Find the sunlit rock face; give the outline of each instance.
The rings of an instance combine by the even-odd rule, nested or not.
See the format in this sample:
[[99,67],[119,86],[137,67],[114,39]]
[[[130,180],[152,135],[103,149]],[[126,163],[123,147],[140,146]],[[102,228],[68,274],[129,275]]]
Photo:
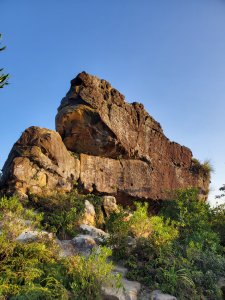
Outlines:
[[76,181],[84,193],[94,193],[104,195],[115,195],[119,202],[132,201],[136,199],[147,200],[154,200],[169,199],[171,190],[193,186],[198,188],[201,197],[205,198],[208,192],[209,178],[206,174],[193,167],[192,154],[191,150],[171,141],[165,136],[161,127],[145,110],[142,104],[136,103],[129,104],[125,100],[124,96],[107,82],[82,71],[76,78],[72,80],[70,89],[61,102],[56,118],[56,128],[57,132],[39,127],[31,127],[27,129],[13,147],[3,168],[2,188],[9,192],[16,192],[22,195],[35,194],[46,194],[54,192],[67,192],[72,190]]
[[25,196],[29,194],[46,194],[59,191],[66,192],[71,190],[74,182],[79,178],[80,162],[69,153],[64,145],[60,136],[57,132],[43,128],[35,127],[30,127],[24,131],[20,138],[14,145],[3,168],[3,174],[2,183],[8,192],[15,193],[15,192],[22,196]]
[[120,193],[139,198],[150,199],[162,199],[168,197],[168,191],[193,186],[198,187],[203,198],[207,196],[209,180],[206,175],[193,170],[192,153],[188,148],[171,141],[165,136],[161,127],[145,110],[142,104],[135,102],[131,104],[126,102],[124,96],[107,82],[82,71],[76,78],[72,80],[70,89],[61,102],[56,119],[56,129],[60,134],[65,145],[72,152],[87,154],[81,157],[81,181],[87,190],[113,194]]

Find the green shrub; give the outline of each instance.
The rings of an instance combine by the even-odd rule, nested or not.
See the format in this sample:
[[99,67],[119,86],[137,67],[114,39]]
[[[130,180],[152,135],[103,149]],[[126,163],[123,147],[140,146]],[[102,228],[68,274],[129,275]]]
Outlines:
[[96,213],[96,222],[98,226],[101,226],[103,222],[103,218],[101,208],[102,202],[102,198],[91,194],[85,195],[77,193],[77,190],[73,190],[72,192],[68,193],[51,195],[51,196],[45,198],[43,197],[30,196],[30,200],[32,205],[36,207],[37,210],[43,213],[43,220],[42,225],[48,230],[55,233],[59,238],[64,239],[74,237],[77,233],[78,226],[83,217],[85,206],[85,200],[87,200],[94,205]]
[[106,229],[110,234],[109,240],[108,238],[107,241],[107,245],[111,248],[113,249],[113,257],[115,260],[119,260],[124,258],[128,256],[130,251],[130,247],[128,245],[128,237],[130,232],[130,228],[129,213],[124,211],[121,207],[119,212],[117,212],[111,213],[107,219],[106,217],[105,225]]
[[212,210],[209,204],[203,201],[199,200],[198,195],[198,190],[194,188],[190,189],[176,191],[175,196],[176,200],[172,201],[165,201],[162,209],[160,214],[165,218],[169,218],[176,223],[179,228],[179,239],[180,243],[187,245],[192,241],[202,249],[210,249],[215,250],[220,248],[220,242],[218,234],[214,232],[211,226]]
[[213,173],[214,171],[213,166],[209,160],[205,160],[202,164],[198,159],[195,158],[192,158],[192,164],[191,171],[192,171],[201,175],[206,176],[209,180],[211,176],[212,171]]
[[213,230],[218,234],[220,238],[221,243],[225,248],[225,204],[221,204],[211,210],[211,225]]
[[151,243],[157,248],[160,247],[164,247],[169,245],[178,237],[179,233],[175,226],[175,223],[170,221],[170,219],[164,220],[162,217],[158,216],[152,216],[150,220],[151,221],[152,231],[150,238]]
[[72,192],[65,194],[57,194],[50,196],[46,198],[42,197],[30,197],[32,205],[34,205],[37,209],[39,211],[43,213],[43,221],[42,223],[46,230],[50,231],[56,234],[60,238],[65,239],[68,237],[74,237],[77,233],[77,228],[79,219],[81,219],[84,212],[84,196],[78,194],[76,190]]
[[111,249],[104,247],[93,251],[91,255],[87,258],[79,256],[75,256],[67,260],[66,264],[68,272],[69,277],[71,282],[71,288],[74,295],[73,299],[82,300],[96,299],[101,299],[101,286],[111,282],[115,282],[119,288],[120,282],[120,276],[112,274],[113,266],[111,262],[107,264],[107,259],[112,253]]
[[[60,272],[54,272],[59,269],[59,260],[57,254],[57,246],[50,242],[46,243],[39,241],[40,242],[24,243],[9,241],[3,233],[0,237],[0,295],[10,297],[10,299],[63,299],[66,290],[62,283],[56,278],[60,276]],[[55,281],[55,285],[50,285],[50,278]]]
[[211,209],[208,204],[198,199],[198,192],[195,188],[194,189],[180,190],[176,192],[174,201],[167,201],[163,202],[163,206],[158,216],[150,217],[152,227],[152,231],[148,238],[138,238],[136,246],[132,250],[126,264],[129,268],[128,275],[130,279],[141,281],[152,289],[159,289],[167,293],[175,295],[180,299],[190,299],[197,300],[205,298],[208,299],[222,299],[221,292],[217,285],[219,278],[225,276],[225,260],[223,250],[220,244],[219,234],[222,234],[224,226],[224,208]]
[[[15,238],[24,230],[28,228],[26,227],[37,227],[35,228],[40,227],[40,223],[43,217],[43,215],[39,213],[39,214],[34,211],[33,209],[29,209],[25,208],[22,204],[16,197],[12,197],[8,198],[7,197],[3,197],[1,198],[0,199],[0,218],[1,230],[2,230],[6,233],[7,233],[8,238]],[[27,223],[28,221],[29,225]]]
[[139,238],[142,237],[147,237],[151,234],[153,227],[152,229],[152,224],[150,219],[148,215],[148,203],[144,202],[146,203],[135,202],[135,206],[136,208],[132,215],[130,219],[130,223],[131,231],[135,237]]
[[117,277],[113,276],[111,272],[113,267],[112,263],[107,263],[107,258],[111,255],[111,251],[105,247],[94,252],[87,258],[76,256],[62,259],[59,255],[59,247],[55,240],[45,237],[40,237],[37,241],[33,241],[24,243],[16,241],[14,237],[18,230],[10,227],[12,230],[11,234],[8,233],[8,221],[16,217],[21,220],[26,219],[29,223],[30,228],[34,230],[38,227],[41,227],[40,223],[42,215],[38,214],[32,210],[24,207],[17,198],[13,197],[8,199],[5,197],[0,200],[1,231],[0,238],[0,299],[18,299],[23,300],[27,299],[36,300],[44,300],[59,299],[63,300],[72,299],[97,299],[100,294],[100,285],[110,280],[119,282]]

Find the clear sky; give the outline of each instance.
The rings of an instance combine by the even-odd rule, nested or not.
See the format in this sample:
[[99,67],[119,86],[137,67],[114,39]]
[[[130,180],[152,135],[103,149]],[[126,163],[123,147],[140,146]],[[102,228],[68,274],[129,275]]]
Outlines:
[[[62,0],[0,0],[0,31],[3,35],[3,43],[7,46],[7,50],[0,53],[0,66],[11,74],[10,85],[0,90],[0,168],[2,167],[13,144],[19,137],[24,129],[32,125],[55,129],[54,118],[61,99],[69,89],[70,81],[78,73],[84,70],[107,80],[125,95],[128,102],[138,101],[143,103],[148,111],[162,126],[166,135],[172,140],[191,148],[195,157],[201,160],[210,159],[215,169],[212,179],[211,190],[217,190],[225,181],[225,7],[225,0]],[[212,193],[210,200],[214,198]]]

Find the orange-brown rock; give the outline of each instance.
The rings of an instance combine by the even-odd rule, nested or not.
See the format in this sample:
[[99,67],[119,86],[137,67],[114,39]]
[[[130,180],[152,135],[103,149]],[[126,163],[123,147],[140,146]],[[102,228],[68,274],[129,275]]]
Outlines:
[[[165,191],[192,186],[198,187],[205,196],[208,191],[209,177],[193,168],[192,153],[188,148],[171,141],[165,136],[161,127],[145,110],[142,104],[125,102],[124,96],[110,85],[107,81],[101,80],[82,71],[71,83],[71,87],[65,98],[62,99],[56,118],[56,128],[62,137],[63,141],[68,149],[75,152],[91,155],[81,158],[81,179],[85,187],[95,186],[98,191],[112,193],[115,189],[123,191],[135,197],[157,199],[163,197]],[[100,174],[95,168],[104,170]],[[88,171],[83,172],[84,168]],[[103,157],[109,158],[104,160]]]
[[94,192],[105,194],[116,195],[119,201],[123,203],[123,199],[151,199],[155,200],[166,199],[170,197],[170,191],[180,188],[187,188],[193,186],[198,187],[200,195],[204,198],[207,194],[208,184],[208,179],[198,173],[191,172],[189,168],[172,167],[168,168],[168,165],[161,164],[161,169],[157,168],[153,169],[144,161],[132,159],[113,159],[82,154],[80,156],[80,164],[81,168],[80,173],[80,181],[87,192]]
[[74,158],[67,150],[61,139],[60,135],[57,132],[43,128],[35,127],[30,127],[22,134],[19,140],[15,143],[3,168],[3,174],[2,183],[8,192],[14,193],[15,192],[23,196],[24,196],[30,193],[37,194],[44,194],[50,192],[61,191],[59,192],[70,191],[79,177],[80,164],[78,159]]
[[[3,178],[2,182],[7,191],[23,194],[33,193],[38,194],[49,193],[57,191],[70,191],[77,180],[84,192],[91,192],[104,195],[113,195],[121,202],[127,200],[138,199],[155,200],[168,198],[168,192],[172,190],[194,186],[198,188],[201,196],[205,198],[208,192],[209,180],[209,174],[197,163],[193,161],[190,149],[168,140],[164,134],[160,124],[153,119],[144,109],[143,105],[136,103],[129,104],[125,102],[124,97],[107,82],[83,72],[71,81],[71,87],[65,98],[61,102],[56,119],[56,126],[58,133],[47,129],[32,127],[27,129],[13,147],[3,168]],[[72,155],[70,151],[79,155]]]

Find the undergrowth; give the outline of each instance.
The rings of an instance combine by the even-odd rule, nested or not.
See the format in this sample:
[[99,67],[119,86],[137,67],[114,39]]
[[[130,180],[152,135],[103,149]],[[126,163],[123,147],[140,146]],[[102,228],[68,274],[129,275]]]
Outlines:
[[[49,229],[54,228],[59,221],[54,221],[50,218],[46,220],[46,216],[42,213],[39,213],[22,205],[20,201],[15,197],[8,198],[4,197],[0,199],[0,299],[25,300],[45,300],[58,299],[65,300],[69,299],[86,300],[90,300],[101,299],[101,286],[112,280],[119,282],[118,276],[112,275],[113,264],[108,262],[108,258],[111,254],[111,250],[106,247],[99,247],[98,250],[94,250],[87,259],[78,255],[70,257],[64,258],[60,256],[60,250],[56,239],[41,237],[36,240],[25,242],[17,241],[16,237],[25,230],[42,230],[41,221],[46,225],[47,220],[51,220],[49,225]],[[71,198],[70,202],[67,198],[68,203],[72,203],[76,200]],[[48,217],[52,211],[49,206]],[[59,212],[55,210],[55,215]],[[47,203],[50,206],[53,203]],[[72,220],[72,217],[67,220]],[[66,222],[65,225],[70,224]]]
[[[189,189],[185,190],[180,190],[175,193],[173,201],[164,201],[162,209],[157,216],[148,216],[148,204],[136,204],[136,211],[128,218],[126,222],[122,221],[127,217],[126,212],[122,211],[118,214],[111,215],[108,219],[106,223],[111,233],[108,243],[114,249],[114,260],[122,260],[129,269],[128,275],[130,279],[139,281],[148,286],[151,290],[158,289],[162,291],[176,296],[180,299],[191,299],[196,300],[203,299],[222,299],[221,291],[217,284],[220,277],[225,277],[224,236],[224,229],[225,223],[224,214],[225,212],[224,207],[213,209],[205,202],[199,201],[197,189]],[[135,238],[135,242],[132,246],[126,242],[127,236]]]
[[0,199],[0,299],[75,299],[88,300],[101,299],[101,286],[112,280],[112,264],[108,262],[108,257],[112,255],[115,261],[122,261],[128,268],[128,278],[139,281],[147,286],[152,290],[157,289],[173,295],[182,300],[187,299],[199,300],[204,299],[222,299],[221,291],[217,284],[219,279],[225,276],[224,236],[225,224],[225,209],[224,204],[212,209],[206,202],[198,200],[198,192],[196,189],[178,190],[174,195],[174,200],[164,201],[158,215],[149,215],[148,204],[135,202],[136,211],[126,210],[120,207],[118,211],[105,218],[104,228],[110,233],[110,237],[105,241],[106,247],[102,247],[95,251],[87,258],[76,255],[68,258],[60,257],[58,244],[54,238],[50,239],[39,238],[39,240],[22,243],[15,239],[21,232],[28,228],[32,230],[49,230],[62,239],[74,237],[77,232],[77,228],[84,212],[84,200],[88,199],[95,207],[99,226],[102,226],[102,199],[92,195],[80,195],[75,191],[69,194],[42,198],[33,198],[27,203],[22,203],[15,197],[8,198],[4,197]]

